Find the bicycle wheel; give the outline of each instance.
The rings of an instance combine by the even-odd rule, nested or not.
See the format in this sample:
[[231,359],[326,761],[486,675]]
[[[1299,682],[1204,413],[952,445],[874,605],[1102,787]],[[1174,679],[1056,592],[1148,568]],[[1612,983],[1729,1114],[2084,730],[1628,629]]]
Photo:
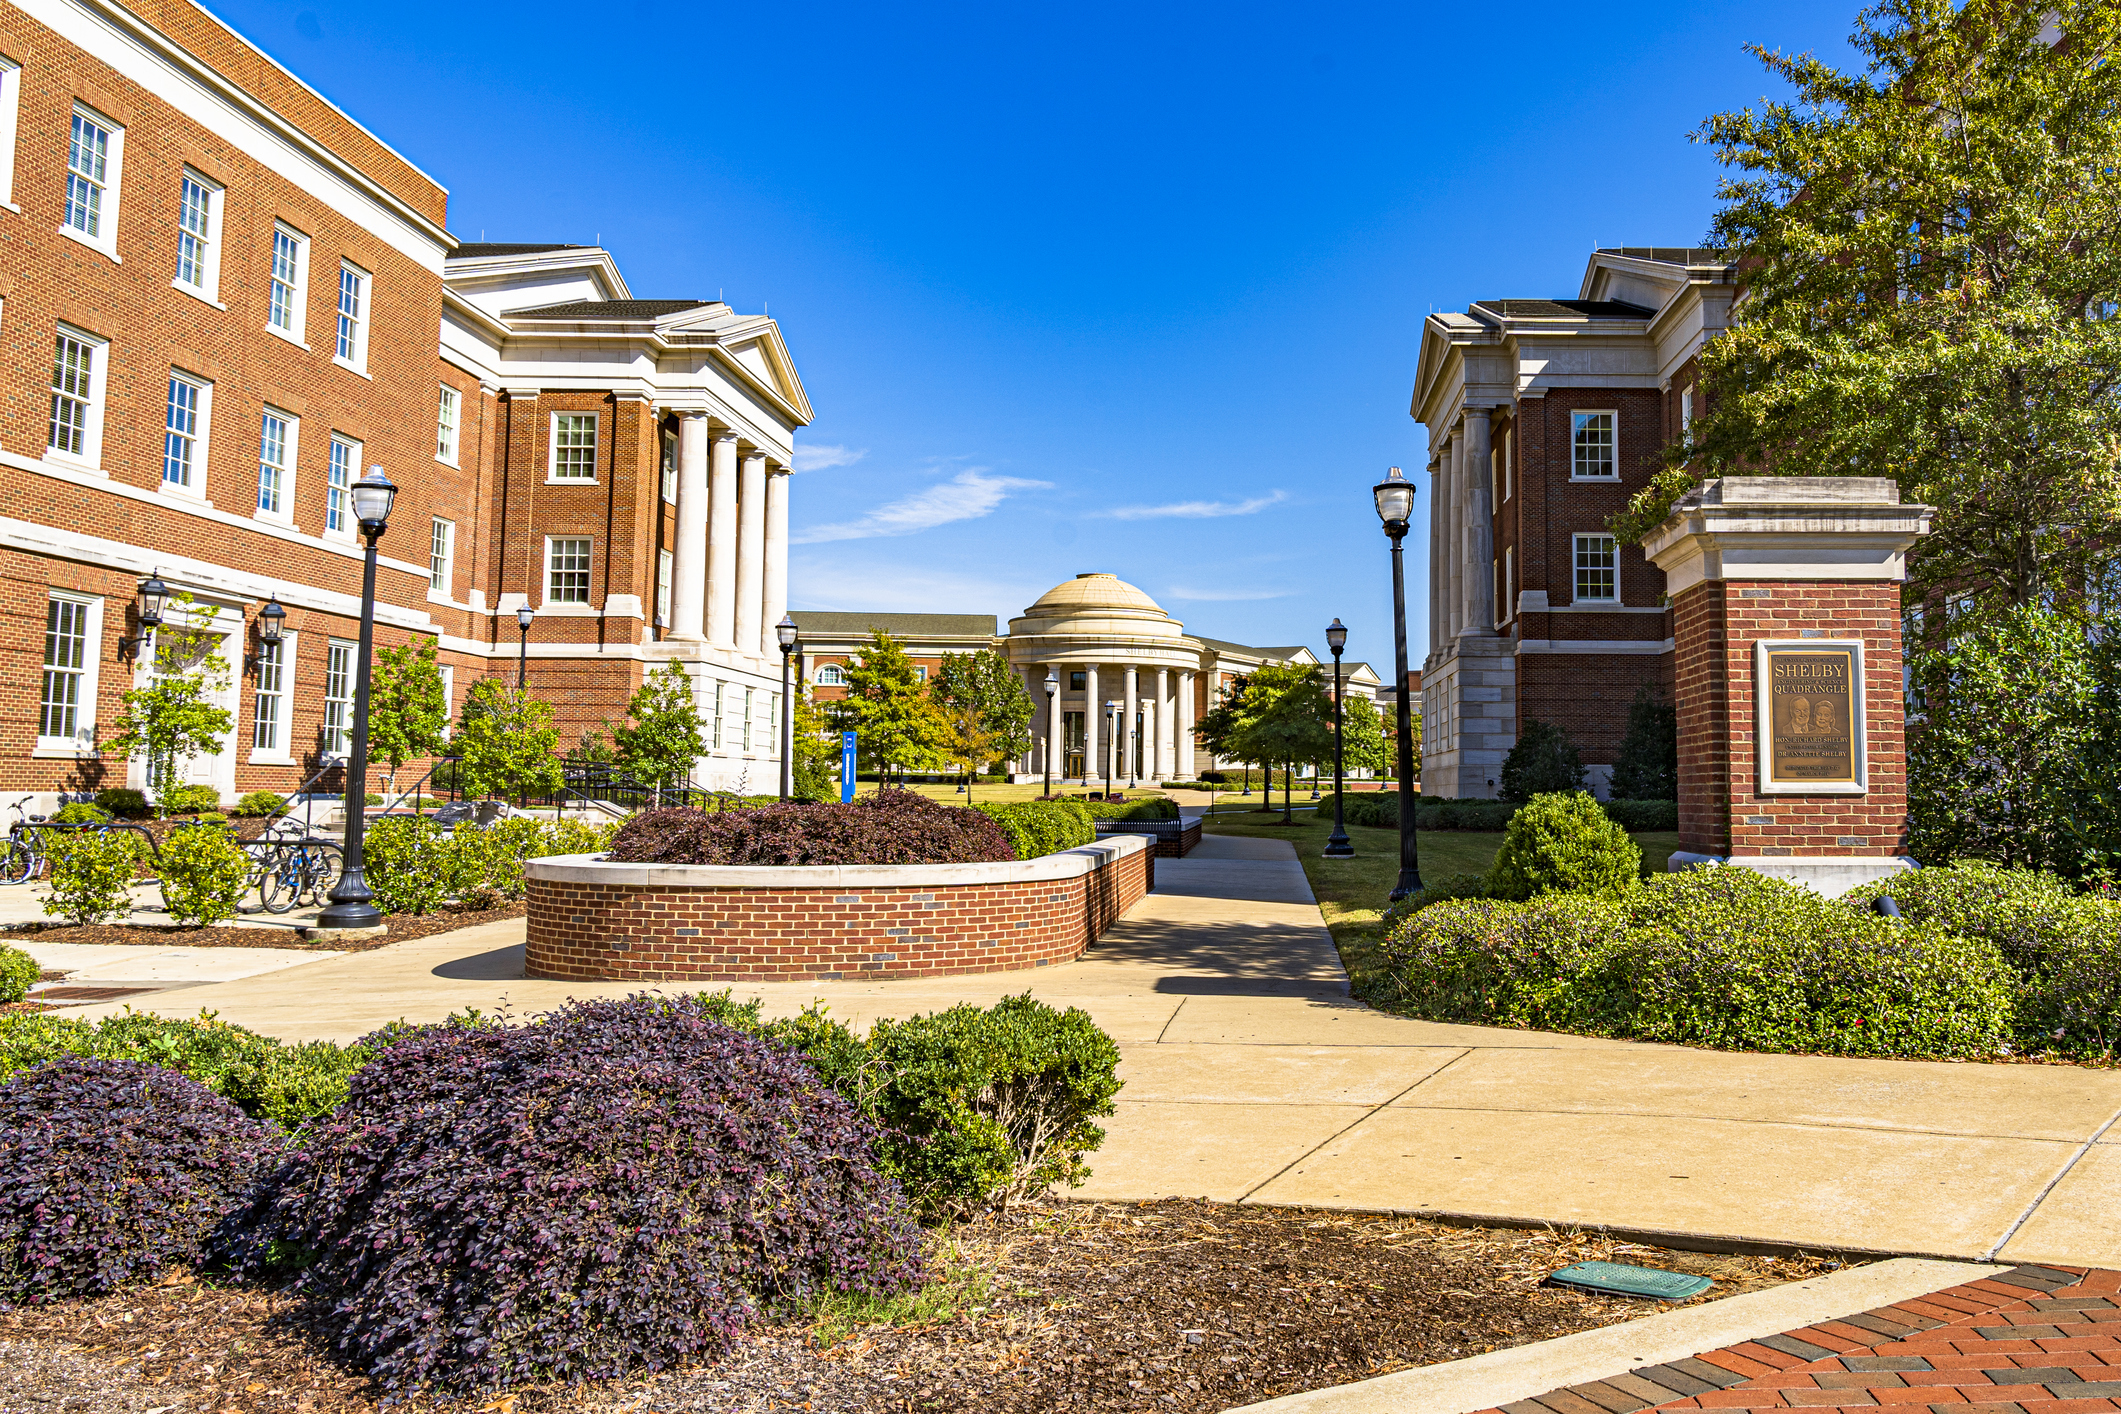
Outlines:
[[298,851],[282,850],[276,852],[262,870],[258,885],[262,905],[268,913],[278,915],[288,913],[300,902],[303,880]]
[[9,840],[0,854],[0,884],[20,884],[29,880],[35,872],[38,861],[29,847],[19,840]]
[[304,895],[308,902],[320,906],[328,901],[328,896],[339,880],[343,871],[343,856],[338,848],[327,845],[315,845],[304,848],[303,877]]

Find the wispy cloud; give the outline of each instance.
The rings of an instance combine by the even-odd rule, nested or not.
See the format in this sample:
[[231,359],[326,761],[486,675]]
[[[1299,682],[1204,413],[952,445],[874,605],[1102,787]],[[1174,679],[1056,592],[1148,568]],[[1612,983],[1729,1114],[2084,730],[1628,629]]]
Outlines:
[[1289,597],[1295,590],[1278,590],[1254,587],[1231,589],[1197,589],[1175,586],[1165,591],[1164,597],[1199,602],[1224,602],[1266,600]]
[[1034,601],[1046,586],[1031,579],[988,578],[973,572],[931,568],[894,559],[889,564],[864,562],[859,551],[817,551],[799,554],[791,565],[790,600],[796,610],[907,612],[993,613],[1006,620]]
[[1264,496],[1233,502],[1200,500],[1154,505],[1125,506],[1093,513],[1097,517],[1131,521],[1162,518],[1213,518],[1248,515],[1287,500],[1286,492],[1275,490]]
[[866,455],[866,449],[852,449],[843,445],[807,444],[797,446],[794,453],[794,469],[799,472],[822,470],[855,464]]
[[967,468],[945,482],[881,506],[853,520],[812,527],[791,536],[792,544],[808,544],[913,534],[945,524],[983,517],[996,509],[1012,490],[1048,489],[1052,483],[1012,477],[990,475],[985,468]]

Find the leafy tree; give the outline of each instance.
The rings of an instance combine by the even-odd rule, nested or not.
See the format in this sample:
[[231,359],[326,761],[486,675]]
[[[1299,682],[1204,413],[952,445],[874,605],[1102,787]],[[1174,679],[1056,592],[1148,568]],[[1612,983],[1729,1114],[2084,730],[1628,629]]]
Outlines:
[[613,764],[616,760],[615,752],[606,734],[614,728],[607,718],[603,730],[589,729],[584,731],[574,744],[569,747],[564,756],[566,762],[584,766]]
[[120,755],[144,757],[150,795],[164,814],[168,794],[180,784],[183,768],[192,758],[217,752],[234,724],[230,713],[210,700],[229,686],[229,665],[219,652],[220,636],[209,630],[215,611],[195,606],[189,595],[180,593],[170,599],[162,626],[156,631],[150,681],[125,692],[107,749]]
[[1030,749],[1034,706],[1021,678],[1011,667],[1005,655],[991,648],[969,654],[943,654],[939,671],[929,685],[930,695],[951,725],[952,749],[964,760],[969,776],[985,763],[1016,758]]
[[697,760],[707,752],[706,722],[697,708],[693,680],[675,660],[646,677],[627,705],[628,722],[611,726],[617,762],[638,779],[654,783],[659,791],[666,783],[690,781]]
[[1536,795],[1559,792],[1568,793],[1583,791],[1585,775],[1579,752],[1560,726],[1528,718],[1522,723],[1518,740],[1505,759],[1500,775],[1499,796],[1504,801],[1524,803]]
[[376,650],[370,677],[369,756],[386,767],[386,791],[395,793],[395,776],[406,762],[438,754],[445,744],[448,721],[447,694],[437,661],[435,640],[426,639]]
[[836,773],[840,758],[839,743],[825,714],[811,696],[807,685],[798,681],[792,708],[792,740],[795,754],[792,769],[792,791],[796,797],[828,801],[836,798]]
[[521,799],[550,794],[562,785],[552,706],[498,677],[489,677],[476,682],[467,695],[454,745],[460,759],[460,781],[465,791],[475,796]]
[[1659,700],[1646,687],[1639,690],[1629,710],[1628,723],[1611,779],[1610,794],[1616,800],[1677,800],[1678,777],[1676,710],[1672,705]]
[[847,666],[847,694],[828,708],[837,729],[857,731],[860,756],[880,770],[889,765],[910,771],[937,771],[947,767],[953,736],[951,725],[929,694],[900,642],[878,629],[858,657]]
[[[1292,778],[1294,765],[1330,762],[1333,748],[1332,705],[1318,666],[1268,663],[1249,676],[1240,711],[1245,719],[1233,742],[1241,756],[1270,765],[1281,764]],[[1293,781],[1285,778],[1284,823],[1292,823]]]
[[[1885,0],[1859,17],[1852,41],[1868,71],[1845,74],[1812,57],[1753,51],[1794,92],[1788,100],[1711,117],[1700,135],[1737,174],[1724,180],[1710,241],[1738,264],[1744,297],[1702,356],[1709,403],[1669,459],[1698,471],[1895,477],[1905,498],[1940,508],[1910,567],[1910,603],[1944,592],[1974,596],[1981,613],[2073,590],[2111,549],[2121,506],[2121,181],[2121,7],[2109,0],[2027,5],[2011,0]],[[1660,474],[1613,528],[1631,540],[1653,528],[1694,477],[1675,468]],[[2051,48],[2039,35],[2052,22],[2067,41]]]
[[1383,719],[1375,703],[1366,698],[1349,693],[1345,695],[1342,706],[1343,764],[1347,771],[1367,770],[1382,773],[1387,769],[1386,734]]

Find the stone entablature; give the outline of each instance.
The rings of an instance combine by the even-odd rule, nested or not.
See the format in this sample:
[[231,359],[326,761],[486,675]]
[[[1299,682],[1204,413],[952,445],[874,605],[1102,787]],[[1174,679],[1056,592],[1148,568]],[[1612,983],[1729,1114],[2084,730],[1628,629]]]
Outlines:
[[528,861],[526,975],[563,980],[636,981],[718,980],[771,981],[875,979],[1030,969],[1073,960],[1154,886],[1153,840],[1129,835],[1030,860],[952,865],[767,867],[623,864],[586,854]]

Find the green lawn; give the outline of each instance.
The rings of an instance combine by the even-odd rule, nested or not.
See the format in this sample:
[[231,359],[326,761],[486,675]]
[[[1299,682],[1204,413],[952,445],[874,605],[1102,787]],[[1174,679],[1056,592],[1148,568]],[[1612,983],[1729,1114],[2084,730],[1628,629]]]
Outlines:
[[[1211,834],[1287,839],[1294,845],[1350,977],[1356,979],[1373,968],[1380,938],[1379,918],[1398,876],[1398,832],[1352,826],[1347,829],[1357,854],[1351,859],[1326,859],[1320,854],[1331,831],[1331,818],[1319,821],[1301,808],[1296,813],[1297,825],[1286,827],[1271,823],[1280,819],[1278,793],[1275,813],[1221,810],[1204,827]],[[1485,872],[1503,841],[1502,833],[1426,830],[1417,832],[1420,872],[1426,881],[1453,874]],[[1679,842],[1677,832],[1632,835],[1643,852],[1645,870],[1660,873]]]

